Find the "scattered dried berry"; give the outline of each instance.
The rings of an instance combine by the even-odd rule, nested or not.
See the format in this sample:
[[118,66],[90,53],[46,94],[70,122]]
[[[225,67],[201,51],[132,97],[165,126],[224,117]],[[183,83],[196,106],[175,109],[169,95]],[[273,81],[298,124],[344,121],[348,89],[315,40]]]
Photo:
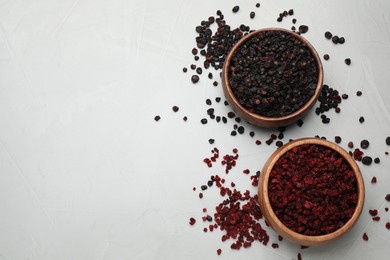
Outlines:
[[158,121],[162,118],[158,115],[154,117],[155,122],[156,121]]
[[335,136],[335,141],[338,145],[340,143],[342,139],[341,138],[340,136]]
[[237,13],[239,10],[239,6],[234,6],[232,10],[234,12],[232,13]]
[[324,57],[323,55],[324,60],[329,60],[330,56],[328,54],[324,54]]
[[368,239],[369,239],[367,234],[365,232],[362,237],[364,241],[368,241]]
[[390,227],[390,222],[387,222],[385,225],[385,226],[389,231]]
[[206,118],[203,118],[203,120],[202,118],[200,122],[203,124],[207,124],[207,122],[208,122]]
[[197,222],[196,221],[192,216],[189,221],[190,226],[191,225],[193,225]]
[[348,65],[352,64],[351,63],[351,59],[350,58],[346,58],[345,60],[345,64]]
[[362,115],[359,119],[359,122],[362,123],[365,121],[364,117]]
[[379,213],[378,212],[376,209],[371,210],[370,208],[369,213],[371,216],[375,216]]
[[362,159],[362,163],[365,165],[371,165],[372,161],[372,158],[369,156],[364,156]]
[[325,38],[329,40],[332,38],[332,32],[331,34],[328,30],[326,33],[325,31]]
[[374,160],[374,163],[379,164],[380,162],[380,158],[376,157]]
[[177,106],[173,106],[172,109],[175,113],[176,112],[179,110],[179,107]]
[[191,77],[191,81],[194,83],[197,83],[199,80],[199,76],[198,75],[194,75]]
[[362,92],[361,91],[357,91],[356,94],[357,96],[361,96],[362,94]]
[[371,180],[372,185],[373,184],[377,183],[377,179],[374,175]]
[[300,28],[298,29],[301,34],[302,34],[306,33],[309,29],[310,28],[306,25],[302,25],[298,27]]
[[362,149],[367,149],[368,148],[370,143],[369,142],[369,141],[364,139],[364,140],[361,141],[360,145]]
[[250,12],[250,17],[252,20],[255,16],[255,12]]

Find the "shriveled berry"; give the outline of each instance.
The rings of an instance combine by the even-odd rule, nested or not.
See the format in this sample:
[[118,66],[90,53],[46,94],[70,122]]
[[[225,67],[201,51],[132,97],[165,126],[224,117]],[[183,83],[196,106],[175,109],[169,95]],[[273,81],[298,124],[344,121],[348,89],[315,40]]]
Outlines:
[[377,179],[374,175],[371,180],[372,185],[373,184],[377,183]]
[[351,63],[351,59],[350,58],[346,58],[345,60],[345,64],[348,65],[352,64]]
[[260,3],[256,3],[256,7],[259,8],[260,7]]
[[348,147],[352,149],[354,146],[353,142],[351,140],[348,144]]
[[332,38],[332,33],[328,31],[326,32],[325,33],[325,38],[329,40]]
[[186,73],[188,69],[186,67],[182,67],[184,68],[182,69],[184,73]]
[[177,106],[173,106],[172,109],[175,113],[176,112],[179,110],[179,107]]
[[341,138],[340,136],[335,136],[335,141],[338,145],[340,143],[342,139]]
[[364,139],[364,140],[361,141],[360,145],[362,149],[367,149],[368,148],[370,143],[369,142],[369,141]]
[[217,249],[217,255],[221,255],[222,251],[221,249]]
[[232,10],[234,12],[232,13],[237,13],[239,10],[239,6],[234,6]]
[[390,136],[388,137],[386,137],[385,141],[387,145],[390,145]]
[[203,118],[203,120],[202,118],[200,122],[203,124],[207,124],[207,122],[208,122],[206,118]]
[[372,161],[372,158],[369,156],[364,156],[362,159],[362,163],[365,165],[371,165]]
[[378,214],[378,210],[374,209],[370,209],[369,212],[370,215],[372,216],[376,216]]
[[338,44],[339,37],[337,36],[333,36],[332,38],[332,42],[336,44]]
[[298,29],[301,34],[306,33],[309,29],[310,28],[306,25],[300,25]]
[[357,91],[356,94],[357,96],[361,96],[362,95],[362,91]]
[[390,201],[390,194],[387,194],[385,197],[386,202],[387,201]]
[[192,216],[189,221],[190,226],[191,225],[193,225],[197,222],[196,221]]
[[298,127],[301,127],[304,123],[300,118],[297,122]]
[[283,142],[279,140],[278,141],[277,140],[275,144],[278,148],[279,147],[283,146]]
[[194,75],[191,77],[191,81],[194,83],[197,83],[199,80],[199,76],[198,75]]
[[390,222],[387,222],[385,225],[385,226],[389,231],[390,229]]
[[368,241],[369,239],[367,234],[365,232],[362,237],[364,241]]
[[340,37],[338,40],[339,45],[340,44],[344,44],[345,42],[345,38],[344,37]]
[[255,12],[250,12],[250,17],[252,20],[255,16]]
[[374,163],[379,164],[380,162],[380,158],[376,157],[374,160]]
[[213,144],[215,141],[215,140],[211,138],[208,140],[209,144]]
[[155,122],[156,121],[158,121],[162,118],[158,115],[154,117]]
[[227,116],[229,117],[227,118],[234,118],[236,116],[234,112],[228,112]]
[[323,55],[324,60],[329,60],[330,56],[328,54],[324,54],[324,57]]

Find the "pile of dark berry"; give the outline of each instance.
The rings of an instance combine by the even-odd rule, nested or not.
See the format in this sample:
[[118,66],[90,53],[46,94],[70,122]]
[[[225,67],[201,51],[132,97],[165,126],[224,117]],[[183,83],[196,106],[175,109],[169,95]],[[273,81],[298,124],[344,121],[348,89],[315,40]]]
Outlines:
[[263,31],[257,33],[237,48],[232,58],[228,71],[230,87],[241,105],[251,112],[268,117],[279,117],[288,115],[298,110],[308,102],[310,98],[314,95],[317,84],[318,71],[315,59],[307,45],[290,33],[283,31]]

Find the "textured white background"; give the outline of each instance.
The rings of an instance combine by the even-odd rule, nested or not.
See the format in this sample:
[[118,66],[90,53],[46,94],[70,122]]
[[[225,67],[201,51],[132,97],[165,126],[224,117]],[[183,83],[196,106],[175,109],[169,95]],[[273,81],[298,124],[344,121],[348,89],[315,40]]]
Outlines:
[[[323,125],[313,111],[305,118],[303,127],[291,126],[286,133],[286,139],[318,135],[333,139],[336,134],[343,138],[343,148],[350,140],[358,144],[364,137],[372,142],[366,154],[381,157],[381,164],[367,167],[360,164],[366,183],[365,207],[358,223],[345,237],[330,245],[302,250],[303,259],[387,259],[390,254],[390,231],[385,229],[385,222],[390,221],[390,212],[385,213],[385,194],[390,193],[390,156],[383,155],[390,147],[385,144],[385,137],[390,135],[390,1],[351,0],[347,1],[326,0],[262,1],[260,9],[254,8],[257,1],[207,0],[188,1],[180,0],[151,1],[131,0],[0,0],[0,259],[271,259],[295,259],[300,247],[283,240],[278,250],[256,243],[249,249],[234,251],[220,241],[221,231],[203,234],[202,207],[208,207],[210,214],[221,199],[216,189],[206,190],[204,199],[200,201],[191,187],[203,185],[212,174],[224,175],[221,165],[208,169],[201,160],[210,154],[209,138],[215,138],[222,155],[237,147],[240,154],[237,167],[226,177],[228,182],[235,181],[238,189],[256,192],[256,188],[250,186],[249,178],[241,173],[246,167],[254,172],[262,167],[268,156],[275,150],[275,146],[256,146],[247,133],[241,136],[230,137],[233,121],[225,125],[213,121],[204,126],[198,121],[206,115],[205,99],[223,95],[221,86],[213,87],[205,75],[195,86],[180,69],[193,63],[194,27],[221,8],[232,28],[244,23],[255,29],[276,26],[291,28],[291,17],[276,23],[279,12],[293,8],[299,24],[307,24],[311,28],[305,36],[316,48],[320,54],[329,53],[332,59],[323,63],[326,84],[350,95],[341,105],[341,114],[330,112],[331,124]],[[346,38],[346,44],[336,46],[322,36],[327,29]],[[263,144],[272,131],[246,126],[246,131],[254,130]],[[382,220],[374,223],[367,212],[372,208],[379,209]],[[226,114],[228,107],[216,104],[216,114]],[[192,216],[198,219],[197,225],[190,227],[187,220]],[[230,9],[237,4],[242,8],[234,15]],[[345,57],[351,57],[352,65],[348,67],[344,63]],[[372,176],[377,176],[379,182],[373,186],[370,182]],[[177,104],[181,110],[174,114],[170,108]],[[368,243],[361,239],[363,231],[369,235]],[[357,121],[361,114],[367,119],[363,125]],[[157,113],[163,118],[157,123],[152,119]],[[355,97],[356,90],[364,91],[362,98]],[[257,12],[254,20],[249,19],[249,11]],[[270,230],[271,242],[276,240],[276,234]],[[224,250],[221,256],[215,255],[218,248]],[[181,121],[184,115],[188,116],[188,122]]]

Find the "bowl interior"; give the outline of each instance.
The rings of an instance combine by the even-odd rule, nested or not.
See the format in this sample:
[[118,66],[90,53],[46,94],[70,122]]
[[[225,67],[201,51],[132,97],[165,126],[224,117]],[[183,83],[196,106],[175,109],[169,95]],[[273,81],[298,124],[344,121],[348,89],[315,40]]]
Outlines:
[[[323,83],[323,69],[320,57],[313,46],[304,38],[296,33],[282,28],[266,28],[249,33],[235,44],[228,54],[223,66],[222,75],[222,83],[225,96],[235,112],[249,123],[259,126],[268,127],[273,127],[286,126],[291,124],[302,118],[305,114],[314,104],[320,95]],[[236,50],[250,38],[259,33],[265,32],[266,31],[279,31],[288,33],[303,42],[309,49],[316,62],[318,75],[317,76],[317,83],[314,95],[298,110],[285,116],[277,117],[267,117],[251,112],[242,106],[235,96],[231,88],[229,81],[229,70],[230,64]]]
[[[356,163],[348,153],[338,145],[322,139],[316,138],[302,138],[288,143],[280,148],[275,152],[271,156],[266,163],[260,176],[258,196],[259,198],[260,207],[265,217],[273,229],[282,236],[292,241],[300,244],[309,246],[312,245],[319,245],[327,243],[339,237],[351,229],[359,217],[363,208],[365,192],[364,191],[364,182],[359,168]],[[328,234],[316,236],[309,236],[298,233],[286,227],[278,218],[272,208],[270,201],[269,202],[268,182],[271,171],[276,162],[288,151],[293,148],[304,144],[314,144],[324,146],[338,152],[346,161],[350,166],[356,178],[357,183],[358,197],[357,204],[353,215],[340,229]]]

